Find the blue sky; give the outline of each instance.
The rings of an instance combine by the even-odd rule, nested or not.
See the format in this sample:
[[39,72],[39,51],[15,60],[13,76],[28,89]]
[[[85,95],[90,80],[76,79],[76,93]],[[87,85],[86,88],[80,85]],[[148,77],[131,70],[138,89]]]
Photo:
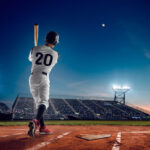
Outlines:
[[[49,0],[37,1],[21,0],[7,1],[1,0],[0,19],[1,19],[0,28],[0,38],[1,44],[0,53],[0,99],[14,100],[18,93],[29,93],[28,78],[30,74],[31,63],[28,60],[28,56],[30,49],[34,46],[33,27],[34,23],[39,23],[39,45],[44,44],[44,39],[47,32],[51,30],[54,30],[60,34],[60,43],[54,48],[59,52],[60,56],[59,62],[52,71],[50,76],[51,84],[51,95],[73,95],[100,96],[113,97],[112,86],[114,84],[127,85],[131,87],[131,91],[127,95],[127,101],[134,104],[150,106],[150,35],[150,2],[147,0],[107,0],[57,0],[53,1]],[[105,27],[100,26],[104,23]]]

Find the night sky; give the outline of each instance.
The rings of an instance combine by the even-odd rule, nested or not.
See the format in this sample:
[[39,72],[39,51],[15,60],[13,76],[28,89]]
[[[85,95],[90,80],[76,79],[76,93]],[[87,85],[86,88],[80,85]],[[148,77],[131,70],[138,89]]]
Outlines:
[[[113,97],[112,85],[117,84],[130,86],[131,90],[127,94],[127,100],[129,103],[150,107],[150,1],[146,0],[63,0],[35,0],[12,0],[1,0],[0,5],[0,78],[0,99],[5,100],[14,100],[19,93],[25,93],[30,94],[29,90],[28,79],[30,74],[31,64],[28,60],[29,51],[34,45],[34,23],[39,23],[39,39],[38,44],[43,46],[45,36],[48,31],[53,30],[59,33],[60,37],[60,43],[54,49],[59,52],[60,58],[57,64],[53,69],[50,76],[51,84],[51,95],[73,95],[90,96]],[[102,24],[106,24],[103,28]]]

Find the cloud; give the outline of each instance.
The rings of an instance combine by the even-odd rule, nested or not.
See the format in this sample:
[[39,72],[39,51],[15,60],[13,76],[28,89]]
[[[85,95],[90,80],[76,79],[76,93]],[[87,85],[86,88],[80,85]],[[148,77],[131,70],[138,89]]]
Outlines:
[[111,97],[112,99],[112,95],[109,93],[102,92],[96,91],[88,91],[88,90],[84,93],[86,93],[86,96],[93,96],[100,97],[104,97],[108,98],[109,97],[110,98]]
[[111,94],[105,90],[104,91],[104,86],[102,85],[92,85],[94,84],[89,81],[91,80],[81,80],[83,81],[78,81],[70,83],[67,86],[69,87],[68,91],[72,90],[73,94],[76,95],[85,96],[89,96],[104,97],[112,97],[112,94]]
[[150,59],[150,52],[146,50],[145,49],[145,54],[146,58]]
[[145,55],[149,60],[150,58],[150,52],[146,52]]
[[87,80],[83,81],[79,81],[71,83],[68,84],[69,87],[75,87],[83,85],[88,82],[87,81]]
[[146,112],[150,114],[150,105],[138,105],[139,108],[141,108]]
[[108,93],[100,93],[100,96],[103,97],[109,97],[112,96]]

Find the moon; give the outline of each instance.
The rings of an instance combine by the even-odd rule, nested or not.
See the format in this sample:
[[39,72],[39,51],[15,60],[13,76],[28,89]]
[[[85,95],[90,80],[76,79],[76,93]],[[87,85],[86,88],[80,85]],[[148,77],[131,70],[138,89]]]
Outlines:
[[103,23],[103,24],[100,25],[103,27],[107,26]]

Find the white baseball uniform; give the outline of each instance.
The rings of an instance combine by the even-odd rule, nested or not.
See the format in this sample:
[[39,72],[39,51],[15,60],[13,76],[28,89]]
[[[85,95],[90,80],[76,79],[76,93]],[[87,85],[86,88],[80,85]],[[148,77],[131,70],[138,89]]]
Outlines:
[[57,62],[58,58],[58,54],[56,51],[49,47],[45,45],[41,45],[43,46],[37,46],[31,49],[29,56],[29,61],[33,62],[32,63],[31,76],[30,74],[29,81],[30,91],[32,94],[33,98],[35,102],[35,108],[37,109],[40,104],[44,104],[46,106],[46,110],[48,108],[49,104],[49,92],[50,84],[49,75],[51,70]]

